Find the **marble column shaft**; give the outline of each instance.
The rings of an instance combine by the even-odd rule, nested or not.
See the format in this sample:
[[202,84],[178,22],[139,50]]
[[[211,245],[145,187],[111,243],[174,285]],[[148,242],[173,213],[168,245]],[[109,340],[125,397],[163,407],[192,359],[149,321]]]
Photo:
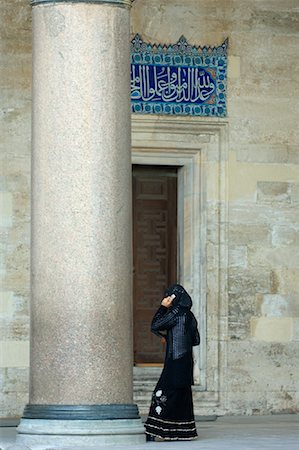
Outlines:
[[130,102],[129,97],[129,9],[124,5],[100,3],[58,2],[51,4],[41,4],[33,7],[33,133],[32,178],[32,262],[31,348],[30,404],[48,405],[113,404],[132,403],[131,224]]

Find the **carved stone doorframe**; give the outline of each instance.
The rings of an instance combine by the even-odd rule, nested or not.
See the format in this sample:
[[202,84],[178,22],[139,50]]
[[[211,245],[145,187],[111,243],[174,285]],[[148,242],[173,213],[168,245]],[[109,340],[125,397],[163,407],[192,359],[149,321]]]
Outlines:
[[[132,115],[132,164],[178,166],[178,214],[179,282],[184,285],[192,297],[194,313],[198,320],[201,334],[201,346],[194,348],[195,371],[195,385],[193,389],[195,413],[200,414],[211,414],[224,408],[224,403],[221,399],[221,383],[226,357],[227,315],[227,237],[226,233],[227,215],[227,156],[228,152],[227,133],[227,122],[222,119],[187,117]],[[148,367],[135,367],[134,372],[134,390],[135,400],[139,405],[141,412],[147,412],[151,393],[162,368]]]

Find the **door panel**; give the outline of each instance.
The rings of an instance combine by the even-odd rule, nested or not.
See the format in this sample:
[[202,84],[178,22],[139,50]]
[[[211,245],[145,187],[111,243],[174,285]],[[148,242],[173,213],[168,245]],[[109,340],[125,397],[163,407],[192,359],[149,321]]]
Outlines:
[[177,169],[158,166],[133,166],[133,247],[134,275],[133,279],[134,289],[134,363],[163,363],[165,347],[161,344],[160,339],[150,332],[151,320],[161,301],[163,292],[167,286],[176,282],[177,278]]

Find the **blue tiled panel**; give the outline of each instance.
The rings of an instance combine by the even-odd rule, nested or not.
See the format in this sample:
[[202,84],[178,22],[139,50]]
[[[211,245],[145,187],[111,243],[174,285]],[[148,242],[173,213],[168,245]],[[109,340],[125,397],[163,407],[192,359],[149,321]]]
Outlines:
[[220,47],[200,47],[190,46],[183,35],[177,44],[166,46],[146,43],[142,41],[141,37],[137,34],[131,42],[131,102],[132,112],[137,113],[208,116],[226,116],[226,90],[227,68],[227,55],[228,39]]

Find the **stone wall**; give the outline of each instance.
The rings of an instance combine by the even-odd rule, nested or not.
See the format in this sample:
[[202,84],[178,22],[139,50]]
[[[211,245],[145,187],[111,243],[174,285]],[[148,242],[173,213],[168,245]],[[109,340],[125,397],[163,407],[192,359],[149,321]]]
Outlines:
[[1,120],[0,163],[1,168],[0,179],[0,297],[0,417],[15,416],[20,414],[28,398],[29,334],[29,280],[30,212],[30,133],[31,85],[31,15],[29,1],[24,0],[0,1],[1,56],[0,71],[1,94],[0,110]]
[[299,213],[298,209],[299,175],[299,155],[297,125],[299,89],[296,82],[299,72],[297,57],[299,38],[299,14],[297,1],[261,0],[187,0],[180,2],[173,0],[155,1],[135,0],[132,17],[132,34],[139,32],[146,41],[166,43],[176,42],[182,33],[191,44],[219,45],[228,36],[229,42],[228,94],[229,147],[228,176],[229,191],[228,256],[228,300],[227,339],[222,348],[223,353],[221,373],[221,403],[219,411],[236,414],[252,414],[292,412],[298,409],[298,361],[299,285],[298,281],[299,259]]
[[[250,414],[293,412],[298,409],[299,315],[299,156],[297,124],[299,98],[298,81],[299,10],[297,0],[150,0],[135,0],[132,9],[132,35],[139,32],[145,41],[174,43],[183,33],[191,44],[219,45],[228,36],[229,41],[228,112],[229,145],[228,176],[229,191],[228,196],[228,268],[228,315],[220,320],[226,322],[227,333],[222,342],[220,397],[219,413]],[[1,155],[0,201],[1,211],[0,236],[1,242],[0,357],[0,416],[18,416],[27,400],[29,352],[29,311],[30,177],[30,129],[31,29],[29,0],[12,0],[0,2],[0,22],[2,35],[1,60]]]

